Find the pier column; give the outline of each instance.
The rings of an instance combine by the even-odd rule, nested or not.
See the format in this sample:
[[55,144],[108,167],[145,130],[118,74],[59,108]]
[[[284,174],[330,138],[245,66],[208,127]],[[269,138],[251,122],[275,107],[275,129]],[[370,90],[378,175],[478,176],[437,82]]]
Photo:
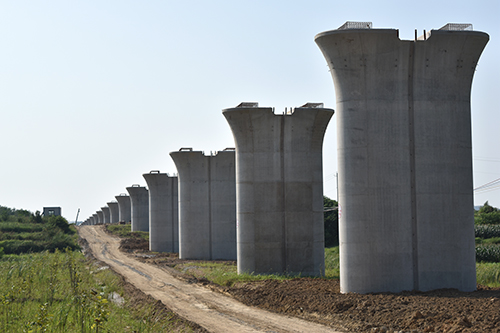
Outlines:
[[324,275],[324,238],[322,152],[323,139],[326,128],[334,112],[330,109],[325,109],[321,103],[309,104],[278,115],[270,108],[258,107],[257,103],[242,103],[237,107],[223,110],[223,114],[230,125],[235,140],[236,150],[237,222],[238,272],[255,273],[300,274],[314,276]]
[[109,224],[110,222],[110,210],[108,206],[104,206],[106,207],[101,207],[101,209],[103,213],[103,219],[104,217],[103,223],[105,224]]
[[119,222],[123,222],[127,223],[131,222],[131,205],[130,196],[124,193],[119,194],[121,195],[115,196],[115,197],[118,203],[119,213]]
[[149,241],[150,247],[150,251],[159,252],[168,252],[179,253],[178,208],[178,178],[158,171],[153,171],[143,175],[147,183],[149,191],[149,224],[150,236]]
[[104,214],[102,210],[100,210],[96,212],[98,219],[98,224],[104,224]]
[[126,188],[130,196],[131,208],[131,231],[149,231],[149,197],[148,190],[144,187],[135,184],[130,187]]
[[111,224],[115,224],[119,222],[119,211],[118,202],[114,201],[106,203],[108,205],[110,212],[110,222]]
[[199,259],[212,260],[217,259],[236,260],[236,205],[235,182],[235,151],[231,149],[217,152],[213,155],[205,155],[200,151],[192,151],[191,148],[169,153],[178,169],[179,193],[179,259]]
[[466,292],[476,289],[472,172],[470,94],[473,75],[480,56],[489,38],[487,33],[472,31],[472,26],[451,24],[437,30],[433,30],[414,40],[400,40],[396,29],[365,29],[349,21],[339,29],[318,34],[315,40],[326,59],[334,82],[337,102],[339,201],[341,216],[339,220],[341,291],[362,293],[455,288]]

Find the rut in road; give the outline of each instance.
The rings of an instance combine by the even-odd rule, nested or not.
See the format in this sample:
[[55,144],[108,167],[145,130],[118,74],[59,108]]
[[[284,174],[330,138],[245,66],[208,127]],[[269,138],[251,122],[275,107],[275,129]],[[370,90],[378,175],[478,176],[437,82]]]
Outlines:
[[168,272],[168,268],[161,268],[142,263],[119,251],[120,239],[106,233],[102,226],[81,226],[78,230],[81,237],[86,239],[92,252],[97,259],[104,262],[125,278],[130,283],[147,294],[164,303],[168,308],[182,317],[198,324],[211,332],[313,332],[317,333],[328,332],[340,332],[329,327],[297,318],[273,313],[260,309],[244,305],[230,297],[218,293],[201,286],[185,282],[175,278]]

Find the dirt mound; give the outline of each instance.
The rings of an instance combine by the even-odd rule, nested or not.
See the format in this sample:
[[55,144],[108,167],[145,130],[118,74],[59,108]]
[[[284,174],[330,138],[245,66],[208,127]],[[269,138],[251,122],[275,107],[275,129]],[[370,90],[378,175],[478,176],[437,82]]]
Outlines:
[[256,283],[247,283],[226,289],[226,291],[245,304],[257,306],[276,312],[289,314],[325,324],[335,323],[351,331],[402,331],[435,332],[500,332],[500,288],[480,288],[477,292],[467,293],[451,290],[439,290],[425,293],[407,292],[395,294],[340,294],[339,281],[308,278],[302,278],[281,282],[272,280]]
[[121,251],[130,252],[135,250],[144,251],[149,251],[149,242],[146,240],[142,238],[124,238],[126,239],[122,239],[121,243],[120,248]]

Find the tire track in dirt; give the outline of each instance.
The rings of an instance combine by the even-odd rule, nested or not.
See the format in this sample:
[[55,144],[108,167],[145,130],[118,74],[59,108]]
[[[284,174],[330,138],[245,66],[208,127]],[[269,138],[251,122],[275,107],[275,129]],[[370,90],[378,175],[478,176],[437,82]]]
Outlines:
[[129,257],[119,250],[120,239],[106,233],[101,226],[84,226],[79,228],[79,233],[81,237],[86,239],[96,259],[104,262],[120,274],[130,283],[139,289],[164,303],[169,308],[185,319],[197,323],[211,332],[313,332],[317,333],[330,332],[340,332],[329,327],[297,318],[273,313],[260,309],[244,305],[230,297],[217,293],[198,285],[185,282],[175,278],[165,270],[138,261]]

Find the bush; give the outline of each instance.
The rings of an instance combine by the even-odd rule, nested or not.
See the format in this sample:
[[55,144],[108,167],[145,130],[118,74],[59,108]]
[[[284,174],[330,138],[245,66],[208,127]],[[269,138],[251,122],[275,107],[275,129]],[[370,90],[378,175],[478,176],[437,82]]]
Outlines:
[[500,262],[500,245],[483,245],[481,244],[476,246],[476,262]]
[[480,225],[495,224],[500,224],[500,209],[493,207],[489,205],[488,201],[486,201],[482,207],[477,211],[474,214],[475,223]]
[[500,224],[495,224],[497,225],[475,225],[475,237],[484,238],[484,239],[489,238],[500,237]]
[[67,221],[64,217],[60,216],[51,216],[46,219],[47,221],[45,227],[45,229],[53,231],[58,229],[62,231],[63,233],[68,234],[73,234],[74,232],[70,227],[69,223]]
[[500,224],[500,212],[496,211],[493,212],[477,214],[474,219],[475,219],[475,224],[482,225],[491,225]]

